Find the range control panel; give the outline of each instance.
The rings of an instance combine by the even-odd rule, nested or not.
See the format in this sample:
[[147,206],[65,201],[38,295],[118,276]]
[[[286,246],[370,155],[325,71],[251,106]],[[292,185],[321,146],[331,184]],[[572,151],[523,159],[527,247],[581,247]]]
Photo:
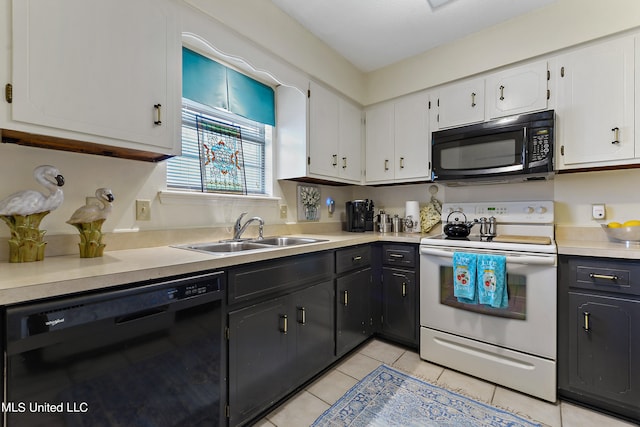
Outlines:
[[519,201],[517,202],[498,202],[444,203],[441,216],[443,222],[446,222],[447,218],[451,212],[457,211],[463,213],[469,221],[483,217],[495,217],[498,222],[503,223],[542,224],[553,224],[554,220],[554,201]]

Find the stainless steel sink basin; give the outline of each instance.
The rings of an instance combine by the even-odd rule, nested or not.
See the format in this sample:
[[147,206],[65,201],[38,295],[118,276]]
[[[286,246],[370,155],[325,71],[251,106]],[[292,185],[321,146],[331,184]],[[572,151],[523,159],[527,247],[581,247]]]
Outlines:
[[231,254],[239,252],[264,250],[273,249],[277,247],[282,247],[306,244],[325,241],[324,239],[319,239],[299,237],[278,236],[276,237],[269,237],[261,239],[238,241],[226,241],[190,244],[178,245],[174,247],[219,255]]
[[230,242],[217,242],[213,243],[191,244],[176,246],[180,248],[193,250],[202,252],[219,253],[230,253],[250,250],[267,249],[271,248],[271,246],[256,243],[248,241],[234,241]]
[[302,237],[293,237],[283,236],[281,237],[267,237],[263,239],[259,240],[252,241],[261,244],[277,246],[285,246],[298,245],[318,242],[327,241],[323,239],[306,238]]

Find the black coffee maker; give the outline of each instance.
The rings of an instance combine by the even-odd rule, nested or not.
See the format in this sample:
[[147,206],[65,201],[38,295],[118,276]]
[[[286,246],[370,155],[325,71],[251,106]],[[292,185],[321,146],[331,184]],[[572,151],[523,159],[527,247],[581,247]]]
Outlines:
[[346,227],[346,231],[353,232],[373,231],[374,227],[373,217],[374,219],[374,205],[372,200],[364,199],[366,200],[355,200],[346,202],[346,216],[347,220]]

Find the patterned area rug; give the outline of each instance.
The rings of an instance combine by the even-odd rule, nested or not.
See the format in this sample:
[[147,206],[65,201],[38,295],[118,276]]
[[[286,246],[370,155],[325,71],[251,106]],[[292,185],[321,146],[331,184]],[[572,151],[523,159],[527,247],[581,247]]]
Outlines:
[[312,427],[335,427],[339,426],[362,427],[380,426],[461,427],[495,426],[506,427],[531,427],[540,425],[508,412],[443,389],[382,365],[354,386],[330,408],[313,423]]

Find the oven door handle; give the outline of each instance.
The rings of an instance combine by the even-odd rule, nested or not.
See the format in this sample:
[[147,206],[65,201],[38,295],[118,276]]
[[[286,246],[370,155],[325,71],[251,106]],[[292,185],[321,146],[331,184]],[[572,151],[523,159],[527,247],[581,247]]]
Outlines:
[[[512,264],[541,265],[556,265],[556,257],[554,256],[521,255],[506,255],[506,262]],[[424,247],[420,247],[420,255],[435,256],[449,258],[453,258],[453,251]],[[473,251],[469,251],[467,252],[473,253]]]

